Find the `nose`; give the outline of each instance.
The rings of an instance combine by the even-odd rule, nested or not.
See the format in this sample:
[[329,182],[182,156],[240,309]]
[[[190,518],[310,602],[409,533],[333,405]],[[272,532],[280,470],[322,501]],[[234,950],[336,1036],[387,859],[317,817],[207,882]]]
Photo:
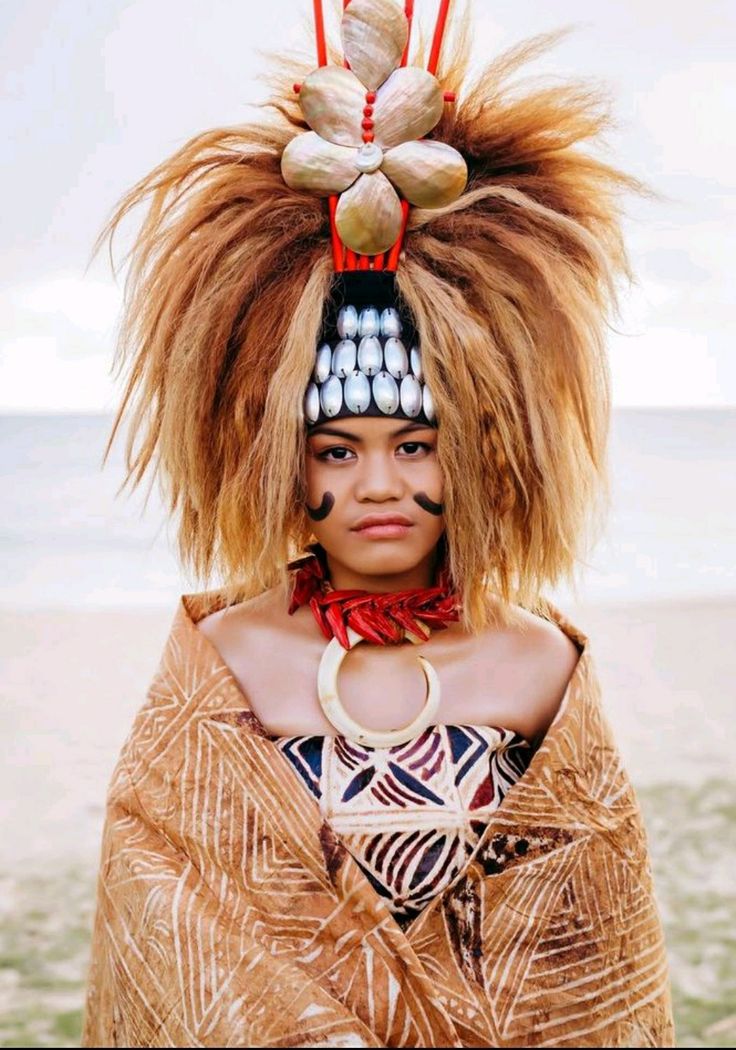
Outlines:
[[355,484],[355,497],[358,502],[382,502],[394,499],[401,499],[404,494],[404,484],[399,467],[392,455],[377,451],[363,457]]

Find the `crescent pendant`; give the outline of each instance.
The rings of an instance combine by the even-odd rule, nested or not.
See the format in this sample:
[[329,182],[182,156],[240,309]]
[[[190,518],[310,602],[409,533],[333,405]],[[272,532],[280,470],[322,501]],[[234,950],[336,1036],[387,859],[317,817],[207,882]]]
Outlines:
[[[339,734],[358,743],[374,748],[388,748],[400,745],[419,735],[434,722],[440,702],[440,684],[436,671],[425,657],[419,655],[417,659],[424,674],[427,687],[427,693],[424,707],[412,722],[394,730],[373,730],[363,726],[348,714],[339,698],[337,679],[340,667],[348,651],[341,646],[337,638],[333,638],[326,647],[321,659],[318,672],[318,696],[323,713]],[[350,649],[365,639],[349,626],[347,630]],[[406,631],[406,637],[415,644],[422,642],[421,638]]]

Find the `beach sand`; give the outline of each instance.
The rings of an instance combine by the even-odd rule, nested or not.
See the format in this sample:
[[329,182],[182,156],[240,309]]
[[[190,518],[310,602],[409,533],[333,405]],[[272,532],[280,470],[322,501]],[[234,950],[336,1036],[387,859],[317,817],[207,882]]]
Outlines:
[[[0,841],[0,857],[5,865],[66,851],[88,859],[97,851],[105,789],[119,750],[157,666],[176,609],[132,610],[77,610],[0,612],[0,658],[2,665],[0,732],[11,749],[0,769],[0,788],[10,810],[4,819],[11,832]],[[602,682],[604,701],[628,769],[637,787],[675,780],[690,784],[730,774],[736,741],[733,713],[736,654],[731,636],[736,617],[736,601],[662,604],[564,608],[565,614],[588,635]]]
[[[2,665],[0,724],[6,759],[0,766],[3,812],[0,936],[4,967],[0,969],[0,1045],[76,1045],[94,884],[106,787],[121,745],[155,671],[176,607],[167,609],[63,610],[23,611],[0,610],[0,661]],[[736,601],[724,600],[563,607],[567,616],[590,637],[592,654],[602,681],[604,702],[627,766],[641,799],[649,832],[655,879],[669,945],[678,1019],[678,1042],[685,1046],[727,1046],[736,1038],[736,1006],[727,998],[736,981],[732,931],[736,926],[731,881],[736,855],[736,789],[733,775],[736,648],[732,639]]]

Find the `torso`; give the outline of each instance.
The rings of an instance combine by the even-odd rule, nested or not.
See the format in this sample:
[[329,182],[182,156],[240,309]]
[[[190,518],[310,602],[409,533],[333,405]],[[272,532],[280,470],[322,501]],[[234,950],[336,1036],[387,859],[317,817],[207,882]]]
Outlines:
[[[405,724],[417,714],[424,701],[424,678],[415,658],[419,652],[427,657],[439,675],[442,696],[436,722],[451,725],[482,725],[506,727],[538,745],[555,716],[579,657],[578,648],[557,625],[519,608],[521,626],[489,628],[472,636],[457,624],[433,633],[424,645],[379,646],[360,644],[347,655],[340,672],[340,696],[347,711],[368,728],[383,729]],[[316,693],[317,670],[326,642],[307,606],[289,616],[287,590],[279,585],[250,600],[206,616],[196,625],[219,653],[266,730],[275,736],[332,735],[336,731],[323,715]]]

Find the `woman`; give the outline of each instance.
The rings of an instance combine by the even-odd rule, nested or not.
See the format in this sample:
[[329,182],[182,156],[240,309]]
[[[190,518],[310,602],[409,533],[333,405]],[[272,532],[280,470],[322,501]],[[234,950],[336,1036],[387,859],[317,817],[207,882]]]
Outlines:
[[617,271],[626,270],[614,196],[633,182],[575,147],[606,122],[596,98],[576,87],[506,89],[508,75],[550,42],[544,38],[505,56],[469,86],[465,71],[468,22],[460,23],[455,60],[435,78],[446,7],[442,4],[426,70],[406,65],[411,14],[391,0],[351,0],[341,24],[343,54],[329,64],[317,3],[318,69],[277,90],[270,122],[199,136],[130,191],[110,226],[150,195],[150,206],[133,253],[122,361],[131,356],[130,378],[115,430],[132,395],[138,394],[129,447],[129,476],[138,482],[154,457],[180,520],[181,553],[202,575],[220,569],[223,587],[182,597],[158,672],[121,755],[109,792],[84,1045],[395,1046],[673,1045],[666,961],[641,815],[600,705],[588,639],[542,596],[542,589],[571,572],[604,479],[608,392],[602,333]]

